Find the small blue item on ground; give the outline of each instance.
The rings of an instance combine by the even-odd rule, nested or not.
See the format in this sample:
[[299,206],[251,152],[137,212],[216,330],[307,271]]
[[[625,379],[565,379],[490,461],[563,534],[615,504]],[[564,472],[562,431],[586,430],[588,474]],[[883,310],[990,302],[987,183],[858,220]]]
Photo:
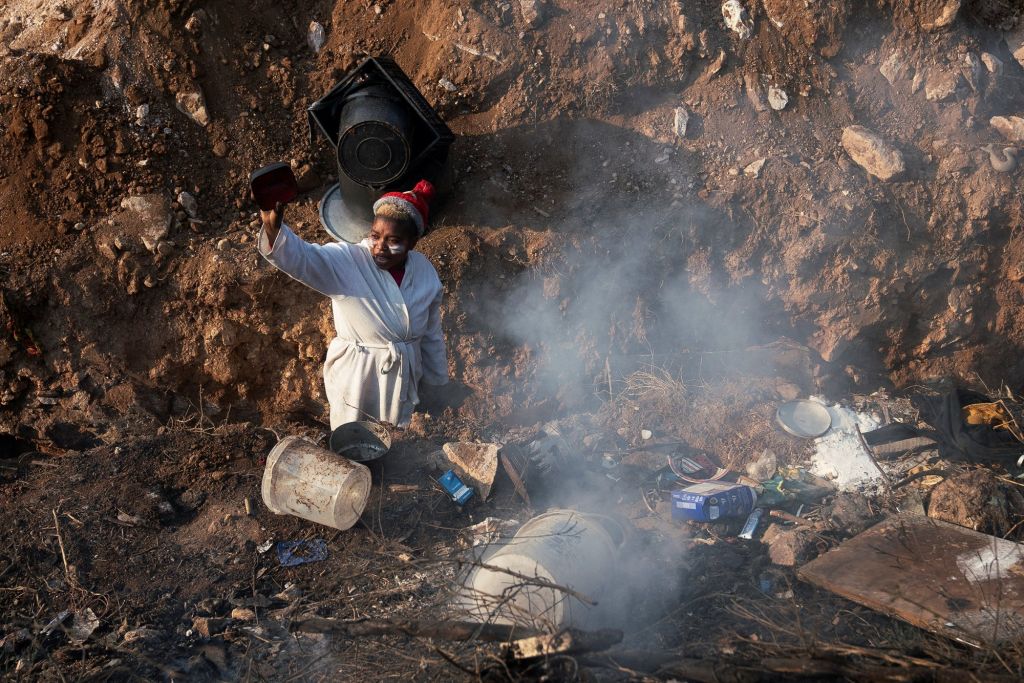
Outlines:
[[303,564],[325,560],[328,555],[325,539],[313,539],[311,540],[283,541],[276,544],[276,551],[279,562],[282,567],[291,567]]
[[722,518],[746,516],[751,512],[757,497],[753,489],[748,486],[725,482],[709,482],[695,485],[672,492],[672,506],[671,511],[673,519],[703,522],[712,522]]
[[455,503],[461,506],[465,504],[474,494],[473,489],[465,485],[454,472],[453,470],[448,470],[438,480],[444,489],[452,498]]

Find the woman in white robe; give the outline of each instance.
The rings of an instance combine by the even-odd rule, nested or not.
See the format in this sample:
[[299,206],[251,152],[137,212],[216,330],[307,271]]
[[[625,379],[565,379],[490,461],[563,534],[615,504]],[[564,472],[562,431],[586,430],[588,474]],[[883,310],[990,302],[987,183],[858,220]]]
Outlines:
[[282,207],[260,213],[263,223],[258,245],[261,254],[278,269],[331,299],[336,335],[329,345],[323,370],[332,430],[345,422],[370,419],[406,426],[419,399],[419,382],[441,386],[448,382],[447,354],[441,326],[440,309],[443,288],[435,269],[424,255],[412,250],[425,228],[432,187],[422,180],[412,192],[385,194],[374,206],[375,217],[369,236],[358,244],[336,243],[321,245],[304,242],[282,222]]

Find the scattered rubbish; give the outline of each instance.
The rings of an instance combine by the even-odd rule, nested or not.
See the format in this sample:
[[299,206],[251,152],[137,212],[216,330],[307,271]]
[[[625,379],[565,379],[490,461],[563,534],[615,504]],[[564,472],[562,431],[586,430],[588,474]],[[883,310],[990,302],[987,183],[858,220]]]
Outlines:
[[776,411],[776,420],[780,427],[790,434],[802,438],[816,438],[828,432],[832,424],[832,417],[827,407],[818,401],[803,399],[782,403]]
[[759,525],[764,515],[764,508],[755,508],[748,516],[746,521],[741,531],[738,535],[740,539],[751,540],[756,532]]
[[757,499],[757,494],[752,487],[728,482],[698,484],[672,492],[672,519],[705,522],[709,522],[724,518],[745,516],[750,513]]
[[502,647],[506,658],[517,660],[531,660],[559,655],[563,656],[576,655],[589,652],[601,652],[621,642],[623,638],[623,632],[612,629],[604,629],[593,632],[581,631],[577,629],[567,629],[554,634],[544,634],[516,640]]
[[681,106],[674,109],[674,131],[677,136],[683,140],[686,136],[690,115],[688,111],[685,107]]
[[100,625],[100,621],[91,608],[84,608],[86,609],[73,612],[71,622],[66,626],[69,638],[74,643],[84,643]]
[[747,464],[746,471],[749,477],[754,480],[760,482],[771,479],[775,474],[778,468],[778,459],[775,453],[769,449],[765,449],[759,457]]
[[768,95],[767,97],[769,105],[773,110],[780,111],[786,108],[789,101],[788,95],[783,89],[773,86],[768,88]]
[[1014,147],[998,147],[993,144],[987,144],[981,148],[988,153],[990,164],[995,171],[1003,173],[1008,173],[1013,171],[1016,167],[1018,150]]
[[116,517],[116,521],[128,526],[140,526],[144,524],[144,519],[138,516],[129,514],[123,511],[119,510]]
[[249,497],[244,497],[244,506],[245,514],[251,517],[253,514],[253,510],[251,501]]
[[264,554],[270,550],[274,546],[275,542],[272,538],[267,540],[256,547],[257,552],[260,554]]
[[446,78],[442,78],[438,80],[438,85],[448,92],[453,93],[458,92],[458,87],[453,82]]
[[387,488],[389,493],[411,493],[419,491],[420,489],[419,485],[413,484],[389,484]]
[[503,469],[509,477],[517,494],[528,506],[532,506],[526,485],[525,480],[530,461],[527,456],[523,455],[517,448],[506,447],[500,452],[499,456]]
[[310,49],[315,53],[319,53],[325,42],[326,36],[324,27],[318,21],[311,21],[308,27],[307,38],[307,43]]
[[521,524],[516,520],[506,520],[494,517],[488,517],[481,522],[464,528],[463,532],[468,535],[472,547],[491,544],[498,541],[503,537],[511,535]]
[[[204,638],[209,638],[223,632],[227,626],[228,618],[216,617],[199,616],[193,618],[192,625],[192,631]],[[283,567],[292,565],[285,565],[282,563]]]
[[357,421],[341,425],[332,431],[329,441],[329,447],[332,452],[354,462],[363,463],[375,460],[387,454],[390,450],[392,443],[392,437],[390,431],[380,423],[368,421]]
[[442,450],[448,464],[462,480],[477,490],[482,500],[486,500],[489,496],[496,474],[501,446],[493,443],[451,442],[443,445]]
[[928,630],[972,645],[997,644],[1019,639],[1024,632],[1024,545],[925,517],[903,516],[884,521],[801,568],[798,572],[800,578],[853,601]]
[[834,492],[835,488],[830,482],[803,469],[804,468],[785,468],[777,473],[774,477],[761,483],[759,498],[761,505],[772,507],[780,506],[798,502],[807,503],[817,502],[822,498]]
[[64,610],[60,612],[40,630],[39,634],[43,636],[49,636],[55,631],[71,616],[72,612],[71,610]]
[[879,426],[878,421],[870,415],[854,411],[836,404],[827,409],[832,414],[832,428],[828,433],[816,440],[810,469],[813,473],[831,480],[840,490],[849,490],[860,485],[870,484],[885,477],[869,450],[860,432],[861,429],[872,430]]
[[283,541],[276,544],[276,551],[280,567],[292,567],[304,564],[326,560],[328,553],[325,539],[313,539],[309,540]]
[[738,0],[726,0],[721,7],[722,14],[727,26],[738,35],[740,39],[745,40],[749,38],[752,34],[754,26],[746,10]]
[[511,539],[498,548],[467,575],[458,600],[474,619],[491,624],[515,624],[531,627],[599,627],[613,615],[598,609],[595,599],[604,595],[613,580],[611,569],[617,565],[620,548],[627,538],[628,528],[612,517],[569,510],[554,510],[528,520]]
[[448,470],[438,479],[439,485],[447,492],[454,502],[460,506],[464,505],[473,495],[474,491],[463,483],[453,470]]
[[279,441],[269,454],[262,481],[262,496],[267,507],[276,514],[291,514],[307,520],[346,531],[357,522],[366,504],[371,484],[370,470],[364,465],[353,462],[299,437],[289,436]]

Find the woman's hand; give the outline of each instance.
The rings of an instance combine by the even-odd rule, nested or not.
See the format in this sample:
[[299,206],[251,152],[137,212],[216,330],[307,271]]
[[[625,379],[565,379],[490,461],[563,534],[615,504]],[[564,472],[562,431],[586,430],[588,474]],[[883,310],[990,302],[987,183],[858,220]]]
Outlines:
[[283,219],[283,213],[284,207],[282,203],[277,203],[274,209],[268,210],[264,210],[260,209],[260,217],[262,221],[264,230],[267,236],[268,243],[272,248],[276,241]]

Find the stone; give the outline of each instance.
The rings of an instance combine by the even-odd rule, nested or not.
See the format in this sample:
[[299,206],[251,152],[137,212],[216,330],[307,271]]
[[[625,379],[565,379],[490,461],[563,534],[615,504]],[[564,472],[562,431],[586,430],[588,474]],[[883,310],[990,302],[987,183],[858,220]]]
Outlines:
[[227,619],[220,617],[194,617],[192,624],[192,630],[205,638],[209,638],[224,631],[227,625]]
[[187,192],[183,191],[177,195],[177,200],[190,218],[196,218],[198,215],[198,203],[194,196]]
[[523,19],[527,25],[533,28],[539,27],[544,22],[545,16],[545,4],[539,0],[520,0],[520,8]]
[[160,630],[144,626],[139,628],[126,631],[122,637],[124,644],[151,642],[157,642],[163,639],[163,634]]
[[1007,498],[994,474],[989,469],[973,469],[953,476],[935,486],[931,492],[927,513],[930,518],[947,522],[978,531],[1002,536],[1013,525]]
[[783,110],[787,106],[789,99],[787,94],[783,89],[772,86],[768,90],[768,102],[770,107],[774,110],[779,111]]
[[772,562],[777,565],[793,567],[803,563],[810,558],[815,546],[815,539],[814,534],[809,528],[800,526],[790,527],[784,527],[778,524],[771,524],[764,533],[761,542],[769,546],[769,556]]
[[177,108],[195,122],[201,126],[205,127],[209,124],[210,120],[204,97],[201,91],[197,88],[195,92],[178,92],[176,96]]
[[751,37],[754,26],[753,22],[745,9],[739,0],[726,0],[721,7],[721,11],[724,19],[727,26],[738,35],[741,40],[745,40]]
[[674,109],[674,131],[677,136],[682,139],[685,139],[690,115],[688,111],[685,107],[681,106]]
[[1020,24],[1014,31],[1006,33],[1005,38],[1006,44],[1016,61],[1024,68],[1024,24]]
[[942,0],[940,1],[923,3],[925,16],[919,17],[919,23],[922,29],[929,31],[936,31],[946,28],[952,24],[955,20],[962,4],[962,0]]
[[497,469],[500,445],[493,443],[452,442],[444,444],[442,449],[445,457],[458,476],[468,485],[476,489],[481,499],[486,500],[492,488]]
[[140,104],[136,109],[135,116],[136,114],[136,121],[141,124],[145,121],[149,114],[150,108],[149,104]]
[[1024,118],[1017,116],[995,116],[990,119],[990,125],[994,128],[1008,140],[1012,142],[1024,142]]
[[963,61],[963,65],[961,68],[961,74],[967,82],[971,89],[976,92],[979,88],[982,72],[982,65],[978,56],[971,52],[964,54]]
[[199,12],[193,13],[186,21],[184,27],[191,35],[200,35],[202,28],[202,18],[200,14],[201,10]]
[[872,131],[860,125],[853,125],[843,129],[841,143],[854,162],[863,168],[870,174],[884,181],[889,180],[904,172],[905,168],[904,160],[901,153]]
[[256,614],[254,610],[247,608],[239,608],[241,607],[232,609],[230,615],[231,619],[244,622],[251,622],[256,620]]
[[174,253],[174,243],[167,240],[162,240],[157,244],[156,253],[160,256],[166,258]]
[[930,101],[941,101],[947,99],[955,93],[959,80],[959,74],[940,69],[934,69],[929,72],[925,82],[925,97]]
[[308,27],[307,36],[307,43],[310,49],[315,53],[319,53],[325,42],[326,36],[324,27],[318,21],[311,21]]
[[438,85],[448,92],[453,93],[458,92],[458,87],[450,80],[446,78],[442,78],[438,80]]
[[879,64],[879,72],[886,78],[890,85],[894,85],[896,81],[906,77],[908,70],[903,60],[895,51]]
[[124,231],[129,231],[137,235],[143,246],[150,252],[155,252],[160,241],[167,238],[173,221],[173,215],[166,200],[160,194],[148,194],[128,197],[122,200],[121,205],[122,211],[112,218],[112,222]]
[[745,167],[743,171],[746,176],[754,178],[758,178],[763,167],[766,162],[766,158],[759,158]]
[[1004,66],[1004,62],[996,56],[988,52],[983,52],[980,57],[982,62],[988,71],[994,75],[999,75],[1003,72]]

